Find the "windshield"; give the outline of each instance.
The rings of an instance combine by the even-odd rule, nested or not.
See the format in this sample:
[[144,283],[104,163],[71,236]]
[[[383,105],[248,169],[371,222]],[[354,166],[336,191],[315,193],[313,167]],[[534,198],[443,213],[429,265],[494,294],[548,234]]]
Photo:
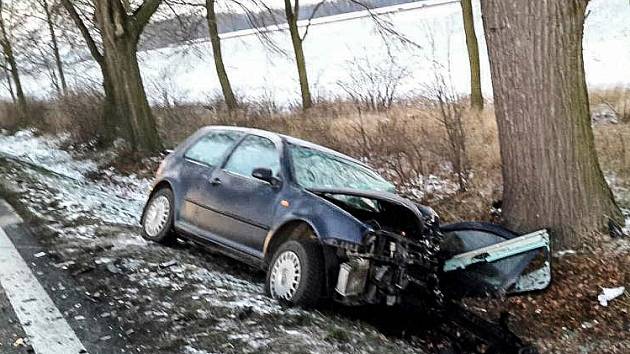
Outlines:
[[370,191],[378,191],[395,192],[395,187],[390,183],[373,171],[355,162],[321,151],[301,146],[289,144],[289,151],[295,173],[296,183],[305,188],[346,188]]

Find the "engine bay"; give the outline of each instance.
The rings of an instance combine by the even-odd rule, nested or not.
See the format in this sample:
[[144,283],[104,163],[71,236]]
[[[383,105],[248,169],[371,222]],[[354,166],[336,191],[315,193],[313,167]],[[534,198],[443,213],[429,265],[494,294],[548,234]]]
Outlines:
[[416,239],[420,238],[424,229],[423,221],[413,212],[407,207],[394,203],[385,200],[354,195],[334,193],[328,193],[322,192],[316,194],[341,208],[362,222],[370,226],[375,230],[381,230],[390,232],[404,236],[408,236]]

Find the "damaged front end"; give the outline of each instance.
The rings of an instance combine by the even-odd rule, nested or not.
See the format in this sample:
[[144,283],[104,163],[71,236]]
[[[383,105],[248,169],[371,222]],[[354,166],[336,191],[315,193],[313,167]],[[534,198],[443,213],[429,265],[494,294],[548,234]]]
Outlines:
[[337,301],[350,305],[373,304],[402,305],[424,310],[425,314],[435,320],[436,328],[459,342],[466,342],[468,347],[474,347],[481,342],[501,353],[535,353],[536,351],[511,332],[505,319],[497,322],[489,321],[464,308],[458,301],[461,297],[486,295],[497,296],[547,288],[551,280],[549,235],[545,229],[521,236],[498,225],[486,223],[461,223],[441,226],[435,211],[391,194],[341,190],[315,190],[315,194],[335,204],[365,224],[367,231],[359,244],[336,238],[327,238],[322,241],[335,252],[338,263],[333,296]]
[[545,289],[551,281],[549,249],[549,236],[545,230],[523,235],[518,235],[500,226],[487,223],[463,223],[440,226],[438,217],[432,209],[386,193],[375,193],[344,190],[319,190],[314,192],[339,206],[369,226],[369,231],[364,235],[361,245],[332,238],[323,241],[337,250],[337,258],[341,260],[335,287],[335,296],[338,301],[348,304],[398,304],[411,295],[438,304],[446,298],[483,295],[502,296],[508,294]]
[[436,255],[439,250],[439,243],[428,240],[424,242],[417,242],[403,236],[383,230],[375,230],[366,235],[365,244],[360,247],[352,247],[347,244],[341,244],[333,240],[327,241],[329,245],[337,247],[341,252],[346,262],[341,263],[335,290],[338,301],[351,305],[362,304],[375,304],[384,303],[391,305],[401,303],[403,294],[411,287],[423,293],[425,297],[441,301],[442,295],[439,285],[440,265]]

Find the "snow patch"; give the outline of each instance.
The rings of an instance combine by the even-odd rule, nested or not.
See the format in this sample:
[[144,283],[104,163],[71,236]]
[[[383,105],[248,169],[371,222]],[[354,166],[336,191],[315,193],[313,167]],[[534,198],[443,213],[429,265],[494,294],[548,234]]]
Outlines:
[[60,148],[61,145],[68,142],[70,137],[67,133],[56,136],[47,135],[45,136],[36,136],[34,129],[19,131],[12,135],[8,135],[4,130],[0,135],[0,154],[4,154],[8,157],[32,164],[63,176],[73,179],[80,180],[84,180],[84,175],[97,169],[97,164],[92,161],[77,161],[67,152]]
[[[64,224],[54,224],[48,225],[64,237],[93,238],[100,225],[107,224],[137,225],[151,184],[150,180],[133,175],[123,176],[112,168],[100,172],[98,167],[111,159],[113,152],[102,154],[104,161],[96,161],[89,159],[79,159],[61,148],[70,138],[66,135],[36,135],[33,130],[24,130],[11,135],[4,132],[0,135],[0,156],[19,165],[19,172],[17,167],[7,171],[7,175],[18,183],[16,191],[20,192],[20,197],[34,214],[53,221],[52,215],[57,215],[59,220],[64,220]],[[96,180],[88,177],[98,171],[103,176]],[[137,239],[125,239],[125,243],[139,243]],[[87,219],[97,221],[83,225]]]

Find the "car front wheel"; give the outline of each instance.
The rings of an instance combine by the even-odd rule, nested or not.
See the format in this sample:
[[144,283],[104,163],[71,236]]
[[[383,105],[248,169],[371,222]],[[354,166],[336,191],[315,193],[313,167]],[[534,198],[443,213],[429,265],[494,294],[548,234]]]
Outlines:
[[275,253],[270,264],[267,274],[265,286],[267,294],[273,298],[281,302],[289,305],[310,306],[315,305],[322,295],[323,275],[324,270],[321,250],[318,242],[310,241],[289,241],[283,244]]
[[142,234],[145,239],[165,244],[171,244],[176,238],[172,228],[173,224],[173,192],[168,188],[163,188],[158,191],[152,196],[147,205],[142,217]]

